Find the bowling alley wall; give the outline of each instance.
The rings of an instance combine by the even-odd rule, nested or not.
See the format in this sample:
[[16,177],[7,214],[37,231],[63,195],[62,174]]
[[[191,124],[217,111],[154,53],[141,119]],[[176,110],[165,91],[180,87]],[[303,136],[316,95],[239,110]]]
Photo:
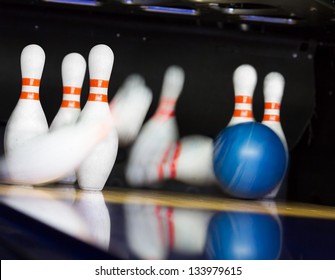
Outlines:
[[[331,33],[320,34],[307,28],[288,27],[279,25],[263,26],[259,24],[243,25],[210,20],[192,21],[176,16],[151,16],[121,13],[109,13],[94,9],[69,8],[55,5],[23,5],[7,4],[0,9],[0,62],[1,108],[0,112],[2,139],[6,123],[19,98],[21,86],[20,53],[25,46],[32,43],[40,45],[45,50],[46,60],[41,82],[40,99],[50,125],[62,101],[61,63],[65,55],[71,52],[79,52],[87,60],[90,49],[97,44],[106,44],[112,48],[115,58],[108,91],[110,100],[129,75],[135,73],[141,74],[153,93],[153,100],[145,120],[150,118],[156,110],[161,90],[164,72],[170,65],[179,65],[185,70],[185,84],[177,104],[176,115],[180,136],[199,134],[214,137],[228,124],[234,109],[234,93],[232,79],[233,72],[239,65],[247,63],[253,65],[257,72],[258,80],[253,99],[254,118],[258,121],[262,120],[264,108],[263,89],[263,80],[267,73],[274,71],[280,72],[285,78],[285,89],[281,107],[281,121],[290,151],[290,164],[287,178],[280,198],[287,198],[298,201],[335,205],[335,135],[335,72],[334,67],[335,55],[334,40]],[[112,186],[128,188],[123,173],[130,147],[119,149],[116,163],[106,184],[107,188]],[[177,191],[191,191],[200,195],[209,192],[220,192],[214,186],[189,186],[176,182],[165,182],[158,186],[163,189]],[[81,98],[81,108],[88,98],[89,83],[88,70],[86,73]],[[3,141],[1,147],[3,152]]]

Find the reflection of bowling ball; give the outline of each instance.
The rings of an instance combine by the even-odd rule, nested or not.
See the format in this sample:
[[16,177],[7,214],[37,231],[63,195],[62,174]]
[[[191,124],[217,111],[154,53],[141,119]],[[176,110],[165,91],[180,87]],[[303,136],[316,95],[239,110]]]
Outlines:
[[256,199],[264,196],[273,190],[282,180],[285,175],[287,163],[287,155],[283,144],[280,139],[271,129],[266,126],[256,122],[248,122],[225,128],[214,141],[214,170],[223,190],[229,194],[235,197],[250,199]]
[[209,259],[244,260],[257,259],[265,260],[268,259],[278,259],[281,251],[282,235],[280,221],[276,219],[273,216],[264,214],[244,213],[235,212],[223,213],[223,212],[215,215],[211,221],[208,228],[206,250],[206,254]]

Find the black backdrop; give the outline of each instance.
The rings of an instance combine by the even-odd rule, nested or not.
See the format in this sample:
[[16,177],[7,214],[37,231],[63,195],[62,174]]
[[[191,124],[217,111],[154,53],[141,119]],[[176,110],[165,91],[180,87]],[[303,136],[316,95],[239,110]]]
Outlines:
[[[285,76],[286,84],[281,113],[282,124],[292,156],[288,185],[291,198],[313,201],[316,195],[309,195],[321,189],[323,185],[332,186],[332,176],[320,167],[325,164],[332,165],[334,153],[320,158],[318,148],[333,151],[327,132],[333,114],[325,115],[325,111],[331,110],[333,98],[329,88],[334,89],[334,84],[330,82],[329,71],[324,71],[325,67],[332,68],[331,61],[334,57],[331,46],[326,52],[317,40],[300,33],[266,32],[261,29],[243,31],[237,28],[223,28],[219,26],[201,26],[181,21],[157,20],[150,18],[115,15],[76,10],[69,10],[41,7],[12,7],[0,9],[0,36],[1,40],[0,65],[1,100],[0,115],[3,130],[7,120],[19,97],[21,88],[20,53],[27,44],[34,43],[41,45],[46,54],[46,62],[41,83],[40,96],[49,124],[58,110],[62,99],[61,64],[63,57],[70,52],[79,52],[87,59],[90,50],[95,44],[104,43],[113,48],[115,60],[109,87],[110,100],[129,74],[140,73],[154,93],[154,99],[147,116],[147,120],[155,111],[160,93],[164,71],[172,64],[178,64],[184,68],[186,75],[185,87],[177,105],[176,115],[181,136],[193,134],[202,134],[214,137],[230,120],[234,105],[232,74],[235,68],[243,63],[250,63],[257,69],[258,81],[254,97],[254,111],[256,120],[261,121],[263,112],[263,78],[269,71],[279,71]],[[125,185],[122,176],[122,168],[126,160],[126,151],[120,151],[117,164],[107,184]],[[88,95],[88,74],[87,72],[81,98],[83,107]],[[319,109],[323,119],[312,118]],[[312,169],[314,183],[307,179]],[[318,200],[320,204],[324,202],[320,193]],[[319,135],[327,135],[320,143]],[[309,167],[307,163],[316,163],[314,167]],[[311,139],[310,128],[315,132]],[[311,140],[315,146],[311,152]],[[318,103],[319,94],[322,101]]]

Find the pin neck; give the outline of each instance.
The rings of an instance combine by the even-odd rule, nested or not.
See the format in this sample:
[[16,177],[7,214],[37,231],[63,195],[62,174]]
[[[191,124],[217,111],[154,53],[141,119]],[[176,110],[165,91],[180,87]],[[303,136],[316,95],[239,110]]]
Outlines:
[[107,97],[109,81],[108,80],[96,79],[91,79],[90,82],[90,93],[88,99],[88,101],[109,103],[108,102],[108,97]]
[[263,121],[276,122],[280,122],[280,103],[276,102],[265,102],[264,106],[265,112],[264,111]]
[[30,78],[22,78],[22,88],[21,92],[20,99],[33,100],[40,100],[39,95],[39,93],[40,79]]
[[163,121],[175,116],[175,111],[176,99],[171,98],[163,97],[160,101],[159,105],[154,117],[159,119],[163,120]]

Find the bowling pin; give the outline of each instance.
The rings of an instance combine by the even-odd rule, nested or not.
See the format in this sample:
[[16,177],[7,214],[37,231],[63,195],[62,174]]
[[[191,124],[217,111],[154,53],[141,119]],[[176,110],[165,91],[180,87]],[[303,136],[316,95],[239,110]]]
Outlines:
[[[88,62],[90,81],[90,92],[86,103],[79,117],[78,122],[83,123],[93,123],[112,115],[111,114],[108,101],[108,86],[114,60],[114,55],[112,50],[107,45],[101,44],[93,47],[89,54]],[[94,149],[82,163],[76,172],[77,179],[79,187],[86,190],[102,190],[106,182],[115,163],[118,147],[118,136],[115,128],[110,130],[106,139],[94,148]]]
[[121,88],[117,92],[110,103],[110,110],[115,121],[116,129],[118,134],[120,146],[128,146],[134,142],[141,128],[148,110],[152,101],[152,92],[145,84],[144,80],[139,74],[131,74],[125,81]]
[[161,95],[157,110],[153,116],[144,125],[132,148],[126,170],[126,180],[133,186],[146,184],[150,179],[150,175],[147,177],[147,166],[158,164],[168,146],[176,141],[179,136],[175,114],[175,106],[183,88],[185,76],[183,69],[177,66],[170,66],[165,73],[163,83]]
[[56,181],[64,177],[77,168],[81,163],[94,149],[98,144],[107,138],[110,130],[112,130],[112,121],[109,117],[94,123],[80,123],[66,126],[46,134],[37,136],[14,149],[4,158],[0,158],[0,178],[2,182],[13,184],[30,184],[35,185],[48,183]]
[[5,153],[7,154],[27,141],[39,135],[47,133],[49,128],[40,100],[39,95],[40,83],[45,61],[45,55],[44,51],[39,45],[32,44],[25,47],[22,51],[20,61],[21,66],[22,86],[20,98],[10,116],[5,129],[4,144]]
[[235,105],[233,115],[230,121],[227,126],[235,125],[240,123],[251,122],[255,121],[253,114],[252,106],[253,98],[254,91],[257,83],[257,75],[256,71],[253,66],[247,64],[243,64],[236,69],[233,74],[233,83],[235,99]]
[[[267,126],[275,132],[281,140],[285,148],[288,159],[288,148],[286,139],[280,121],[280,108],[283,95],[284,91],[285,81],[284,77],[278,72],[272,72],[267,74],[264,80],[263,90],[264,96],[264,114],[263,119],[261,123]],[[269,198],[273,198],[277,195],[281,185],[282,180],[277,187],[268,195],[265,197]]]
[[158,166],[151,167],[152,174],[150,176],[154,182],[168,179],[172,179],[180,181],[187,184],[198,185],[212,184],[216,182],[216,178],[213,170],[213,141],[210,137],[199,135],[190,135],[182,138],[169,147],[164,154]]
[[[60,107],[50,126],[50,131],[53,131],[67,125],[76,123],[79,116],[81,110],[80,103],[80,98],[82,86],[86,70],[86,61],[80,54],[76,53],[70,53],[63,58],[61,72],[62,72],[63,90],[63,99]],[[72,184],[76,182],[75,170],[73,173],[67,177],[60,180],[60,183],[67,183]]]

